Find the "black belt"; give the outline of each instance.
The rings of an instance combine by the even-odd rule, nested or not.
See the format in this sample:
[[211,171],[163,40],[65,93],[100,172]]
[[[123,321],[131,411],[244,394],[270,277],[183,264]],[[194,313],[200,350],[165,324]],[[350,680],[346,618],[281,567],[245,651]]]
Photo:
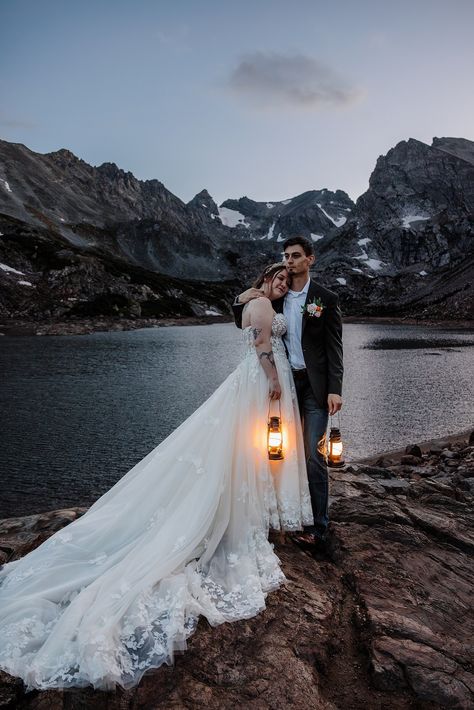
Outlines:
[[292,372],[294,380],[298,380],[305,379],[307,376],[307,372],[306,368],[300,369],[293,369],[292,367]]

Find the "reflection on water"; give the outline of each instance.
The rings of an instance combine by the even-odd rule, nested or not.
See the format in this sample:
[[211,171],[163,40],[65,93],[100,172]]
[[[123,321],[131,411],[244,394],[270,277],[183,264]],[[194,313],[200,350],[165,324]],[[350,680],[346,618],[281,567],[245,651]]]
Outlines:
[[436,349],[458,349],[461,347],[470,347],[474,346],[474,340],[462,340],[450,337],[425,337],[421,336],[417,338],[408,337],[390,338],[391,337],[378,338],[365,345],[365,349],[380,350],[386,350],[423,349],[427,349],[431,348]]
[[[1,338],[0,343],[0,402],[1,424],[0,517],[32,513],[60,507],[90,504],[151,450],[209,396],[239,362],[241,352],[239,332],[232,324],[152,329],[128,332],[100,333],[84,336]],[[359,458],[421,440],[463,430],[472,425],[472,384],[474,369],[474,349],[462,346],[473,339],[468,333],[445,333],[407,326],[349,324],[344,327],[345,377],[342,431],[348,460]],[[437,348],[437,357],[427,357],[433,350],[406,348],[366,349],[372,343],[422,339],[429,335],[429,349]],[[442,347],[449,338],[450,348]]]

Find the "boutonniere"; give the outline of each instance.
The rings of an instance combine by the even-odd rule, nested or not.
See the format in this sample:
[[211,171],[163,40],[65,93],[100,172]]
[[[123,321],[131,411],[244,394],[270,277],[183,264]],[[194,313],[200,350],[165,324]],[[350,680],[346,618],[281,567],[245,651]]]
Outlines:
[[324,308],[324,304],[322,302],[320,298],[316,298],[312,302],[302,306],[301,311],[303,316],[306,315],[310,317],[320,317]]

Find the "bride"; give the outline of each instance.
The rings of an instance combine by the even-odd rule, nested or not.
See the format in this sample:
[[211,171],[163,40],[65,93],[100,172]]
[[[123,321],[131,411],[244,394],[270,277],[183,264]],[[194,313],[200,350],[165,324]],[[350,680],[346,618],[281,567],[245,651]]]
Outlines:
[[[203,405],[121,479],[82,516],[21,559],[5,565],[0,572],[0,669],[23,679],[28,690],[88,686],[108,690],[118,684],[126,689],[137,684],[146,671],[172,661],[174,652],[186,649],[186,639],[194,632],[201,614],[213,625],[249,618],[265,609],[265,596],[286,581],[268,538],[268,529],[298,530],[313,521],[306,474],[304,450],[294,386],[282,339],[286,327],[284,315],[274,313],[271,302],[287,294],[289,277],[284,264],[272,264],[255,283],[265,297],[250,301],[243,314],[244,358],[236,369]],[[281,407],[284,459],[268,460],[267,427],[269,413],[278,414]]]

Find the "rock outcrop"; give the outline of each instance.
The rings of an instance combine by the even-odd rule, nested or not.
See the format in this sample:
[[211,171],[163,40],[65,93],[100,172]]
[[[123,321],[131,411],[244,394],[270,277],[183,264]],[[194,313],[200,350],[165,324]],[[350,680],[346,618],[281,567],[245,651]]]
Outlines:
[[314,242],[318,242],[336,231],[337,228],[345,224],[352,215],[354,204],[347,194],[341,190],[334,192],[327,189],[308,191],[290,199],[277,202],[256,202],[246,197],[224,201],[218,211],[223,223],[234,224],[238,227],[237,234],[240,239],[249,239],[281,242],[290,236],[299,234]]
[[378,315],[394,313],[423,317],[440,317],[440,308],[449,312],[451,318],[472,318],[474,310],[474,143],[460,138],[434,138],[431,146],[414,139],[400,142],[384,156],[380,156],[370,178],[369,189],[357,200],[352,219],[330,240],[321,241],[318,260],[320,273],[332,274],[342,301],[352,310]]
[[101,249],[90,247],[86,249],[71,244],[61,235],[45,228],[35,227],[14,219],[0,216],[0,298],[0,322],[7,330],[12,320],[49,321],[64,321],[73,322],[78,319],[106,317],[121,319],[158,318],[229,315],[232,295],[238,287],[236,282],[211,282],[182,280],[147,270],[111,253],[105,254]]
[[429,271],[460,261],[468,253],[473,252],[474,228],[474,143],[460,139],[435,139],[431,147],[414,139],[401,142],[378,160],[371,177],[368,191],[358,199],[356,207],[358,238],[365,241],[361,252],[367,253],[367,257],[381,259],[381,272],[394,273],[407,268]]
[[[211,628],[203,621],[173,668],[162,668],[145,676],[137,689],[104,693],[90,689],[23,693],[21,681],[1,673],[0,705],[5,708],[102,708],[108,710],[130,708],[248,708],[343,709],[439,710],[446,708],[470,709],[474,702],[472,590],[474,582],[473,556],[474,550],[474,436],[471,441],[408,448],[404,456],[332,470],[330,535],[325,549],[304,551],[277,535],[273,538],[289,584],[269,596],[266,612],[248,621]],[[0,551],[3,561],[20,557],[83,512],[81,508],[0,521]]]
[[[196,210],[195,205],[187,206],[157,180],[142,181],[109,162],[94,168],[65,149],[43,155],[29,150],[27,146],[0,141],[0,214],[14,218],[34,228],[46,228],[51,235],[63,237],[66,242],[85,250],[92,248],[100,251],[106,256],[116,256],[143,268],[177,277],[220,281],[233,276],[236,255],[232,251],[233,240],[229,230],[205,212]],[[8,234],[2,227],[0,232]]]
[[160,219],[164,213],[173,211],[178,218],[185,219],[185,204],[170,192],[157,180],[140,181],[130,173],[120,169],[113,163],[105,163],[98,167],[93,167],[67,150],[63,149],[50,153],[42,154],[29,150],[26,146],[1,140],[0,144],[1,166],[0,177],[1,183],[1,211],[25,222],[40,224],[47,220],[54,225],[57,230],[67,234],[69,225],[87,224],[102,228],[115,223],[153,218]]

